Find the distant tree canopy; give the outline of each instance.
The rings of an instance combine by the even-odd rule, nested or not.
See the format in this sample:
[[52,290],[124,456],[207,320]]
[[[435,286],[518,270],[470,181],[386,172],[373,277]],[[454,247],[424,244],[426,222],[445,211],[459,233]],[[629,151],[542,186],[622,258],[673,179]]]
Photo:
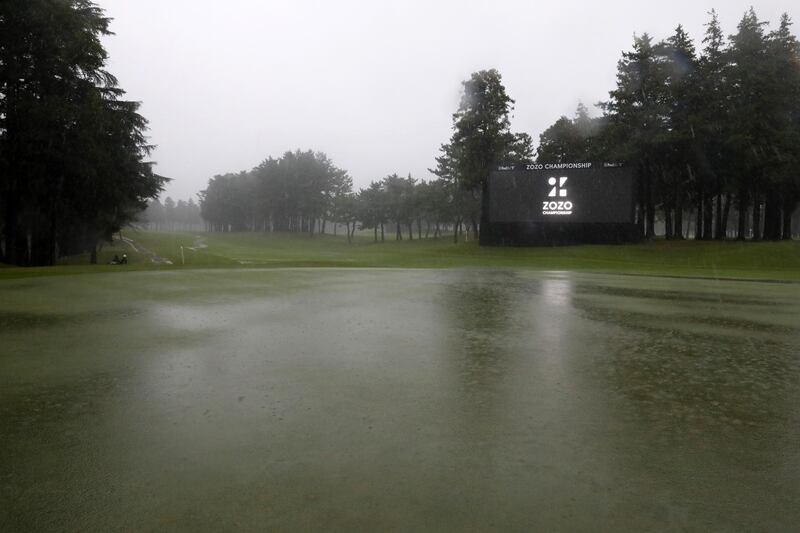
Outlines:
[[102,10],[89,0],[4,0],[0,5],[0,261],[20,265],[52,265],[59,256],[88,251],[95,257],[97,245],[129,221],[162,190],[166,178],[155,175],[146,159],[150,150],[144,134],[147,122],[138,112],[138,103],[126,101],[113,76],[104,69],[107,57],[99,37],[109,34],[108,21]]
[[350,192],[352,188],[352,181],[345,171],[336,167],[324,153],[298,150],[294,152],[287,152],[279,159],[269,158],[250,171],[216,176],[209,180],[207,188],[200,193],[201,214],[211,231],[288,231],[313,233],[324,230],[322,226],[326,221],[332,220],[336,199]]
[[599,144],[600,139],[598,134],[605,125],[605,119],[590,117],[587,108],[581,103],[577,108],[575,118],[571,119],[563,116],[540,135],[540,141],[537,150],[537,163],[558,163],[599,160],[604,157],[604,147]]
[[200,206],[191,198],[187,201],[182,200],[174,201],[171,197],[167,197],[162,204],[158,199],[151,200],[144,211],[138,215],[136,222],[151,230],[160,231],[198,231],[203,229],[203,221]]
[[[562,117],[541,135],[537,155],[539,162],[613,160],[627,163],[635,169],[637,178],[637,221],[647,238],[656,235],[656,219],[663,219],[666,238],[683,239],[690,224],[698,239],[723,239],[734,232],[738,239],[789,239],[792,235],[792,215],[800,199],[800,45],[790,30],[792,21],[784,14],[777,29],[769,33],[751,8],[742,18],[735,33],[726,40],[715,12],[711,13],[700,55],[681,25],[667,40],[655,43],[647,33],[635,38],[632,50],[624,53],[618,64],[616,88],[610,92],[609,99],[600,104],[605,114],[593,120],[581,106],[574,120]],[[732,213],[737,221],[735,232],[728,228]],[[691,224],[683,223],[686,212],[695,216]]]
[[[442,180],[424,182],[409,176],[404,178],[394,174],[373,182],[370,186],[357,192],[352,191],[352,181],[347,172],[335,166],[324,153],[299,150],[285,153],[278,159],[270,157],[250,171],[215,176],[209,180],[207,188],[199,194],[201,214],[208,230],[218,232],[243,231],[325,233],[328,223],[333,223],[333,232],[337,234],[339,226],[344,226],[346,236],[350,240],[357,229],[372,229],[375,241],[385,240],[386,225],[394,225],[396,239],[414,239],[414,226],[418,238],[425,236],[438,238],[445,227],[458,218],[454,205],[454,186]],[[159,207],[153,204],[153,214]]]

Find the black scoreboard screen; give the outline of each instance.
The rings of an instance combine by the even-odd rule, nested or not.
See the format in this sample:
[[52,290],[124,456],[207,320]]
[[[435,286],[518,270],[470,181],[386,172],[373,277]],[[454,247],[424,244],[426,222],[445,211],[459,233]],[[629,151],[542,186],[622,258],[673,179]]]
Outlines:
[[489,220],[494,223],[536,222],[536,223],[629,224],[634,222],[634,182],[631,170],[617,165],[585,163],[564,163],[560,164],[534,164],[512,167],[503,167],[491,173],[488,183],[488,200]]

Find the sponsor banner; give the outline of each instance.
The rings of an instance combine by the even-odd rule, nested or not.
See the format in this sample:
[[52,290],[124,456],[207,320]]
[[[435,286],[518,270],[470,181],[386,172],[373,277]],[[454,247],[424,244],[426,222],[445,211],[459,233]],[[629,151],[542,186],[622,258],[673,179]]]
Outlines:
[[489,222],[542,222],[549,221],[587,223],[632,223],[634,212],[633,179],[631,171],[616,164],[570,163],[554,164],[536,164],[512,167],[501,167],[490,175],[488,187]]

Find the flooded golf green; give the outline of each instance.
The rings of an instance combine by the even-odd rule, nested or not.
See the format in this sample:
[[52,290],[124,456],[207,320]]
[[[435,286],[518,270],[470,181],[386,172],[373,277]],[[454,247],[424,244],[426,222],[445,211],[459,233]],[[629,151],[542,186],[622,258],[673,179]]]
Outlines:
[[500,270],[307,270],[150,271],[0,281],[0,531],[533,531],[790,531],[800,520],[800,285]]

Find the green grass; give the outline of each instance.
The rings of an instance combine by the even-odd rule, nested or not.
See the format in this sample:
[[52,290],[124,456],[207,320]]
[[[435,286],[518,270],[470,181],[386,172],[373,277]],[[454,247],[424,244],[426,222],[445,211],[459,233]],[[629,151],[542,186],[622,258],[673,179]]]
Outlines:
[[630,274],[785,280],[800,280],[800,241],[751,243],[731,242],[675,242],[659,241],[634,245],[518,248],[479,247],[475,242],[453,244],[450,238],[378,243],[367,237],[357,237],[351,245],[342,236],[245,233],[221,234],[191,233],[164,233],[127,230],[123,234],[155,255],[171,260],[172,265],[155,265],[148,256],[134,251],[126,244],[117,242],[101,251],[100,262],[105,264],[116,253],[126,252],[131,260],[128,266],[88,265],[86,256],[68,258],[62,267],[30,269],[6,268],[0,270],[0,279],[54,274],[147,269],[289,267],[429,268],[477,267],[504,267]]

